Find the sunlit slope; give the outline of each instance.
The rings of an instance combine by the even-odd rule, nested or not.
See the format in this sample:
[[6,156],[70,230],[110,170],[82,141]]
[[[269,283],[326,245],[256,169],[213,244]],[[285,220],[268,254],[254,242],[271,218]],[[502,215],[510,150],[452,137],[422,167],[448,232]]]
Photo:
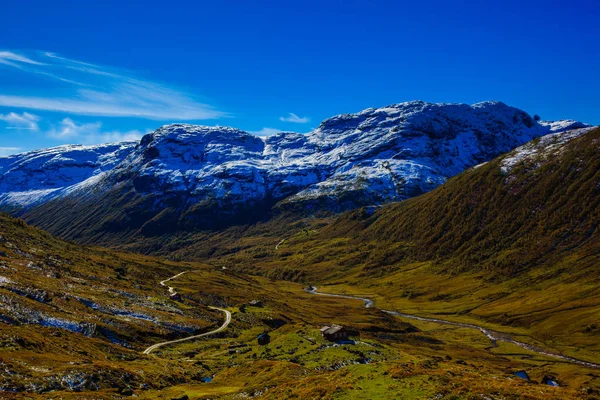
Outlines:
[[[23,221],[0,215],[0,357],[2,365],[0,376],[2,398],[12,392],[37,393],[56,390],[82,391],[109,388],[148,386],[161,387],[171,382],[185,380],[190,369],[172,362],[152,360],[141,354],[141,350],[153,343],[211,329],[219,324],[220,314],[199,304],[195,307],[182,308],[169,298],[164,288],[158,286],[158,281],[184,270],[209,267],[200,265],[177,264],[148,257],[79,246],[55,238],[44,232],[26,225]],[[199,374],[203,368],[197,367],[191,370]]]
[[492,279],[500,280],[519,274],[534,266],[543,265],[551,266],[559,261],[572,257],[570,268],[564,270],[570,279],[576,279],[594,266],[600,245],[598,226],[600,222],[600,130],[596,129],[566,143],[552,148],[540,144],[541,150],[527,155],[528,148],[520,148],[505,156],[461,174],[430,194],[385,208],[366,221],[362,230],[360,224],[352,221],[356,214],[349,215],[332,226],[329,231],[333,235],[358,224],[356,233],[362,239],[406,244],[405,260],[438,260],[446,271],[486,271]]
[[480,321],[496,328],[515,327],[517,333],[533,336],[561,349],[566,345],[571,354],[597,360],[600,308],[600,294],[598,276],[600,261],[600,240],[598,230],[600,219],[600,129],[572,133],[566,137],[545,137],[485,164],[466,171],[430,193],[376,210],[364,209],[346,214],[326,226],[297,229],[269,241],[262,236],[244,237],[213,254],[213,261],[249,272],[330,286],[330,290],[369,294],[382,307],[425,315],[444,314],[462,320]]

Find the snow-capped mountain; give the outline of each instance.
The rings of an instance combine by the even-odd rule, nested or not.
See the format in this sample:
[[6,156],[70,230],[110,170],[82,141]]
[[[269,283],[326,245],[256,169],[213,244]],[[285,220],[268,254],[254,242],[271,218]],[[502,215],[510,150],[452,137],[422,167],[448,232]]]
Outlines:
[[437,104],[415,101],[338,116],[323,121],[317,129],[308,134],[282,133],[262,139],[239,129],[178,124],[165,126],[143,137],[138,145],[130,143],[99,146],[67,146],[0,158],[0,204],[24,207],[40,204],[52,198],[100,196],[131,184],[137,196],[152,196],[151,206],[156,213],[170,206],[182,211],[192,208],[229,210],[261,204],[270,207],[277,203],[282,207],[301,207],[305,210],[325,209],[337,211],[364,205],[378,204],[405,199],[433,189],[450,177],[540,136],[585,127],[582,123],[574,121],[544,122],[536,121],[527,113],[499,102],[485,102],[472,105],[460,104]]
[[105,172],[110,170],[120,163],[136,146],[136,142],[125,142],[119,143],[90,146],[76,145],[68,145],[33,151],[4,157],[0,157],[0,205],[20,207],[26,207],[59,196],[66,195],[73,189],[85,181],[90,185]]
[[499,102],[485,102],[472,105],[460,104],[434,104],[416,101],[375,109],[368,109],[356,114],[340,115],[324,121],[319,128],[307,137],[310,142],[319,146],[321,151],[314,157],[319,165],[331,166],[332,172],[327,178],[307,187],[285,201],[285,203],[304,202],[318,200],[332,205],[340,203],[340,194],[349,200],[344,208],[352,207],[352,203],[373,204],[402,200],[429,191],[469,167],[490,159],[536,137],[552,132],[561,132],[586,125],[575,121],[543,122],[534,121],[527,113]]

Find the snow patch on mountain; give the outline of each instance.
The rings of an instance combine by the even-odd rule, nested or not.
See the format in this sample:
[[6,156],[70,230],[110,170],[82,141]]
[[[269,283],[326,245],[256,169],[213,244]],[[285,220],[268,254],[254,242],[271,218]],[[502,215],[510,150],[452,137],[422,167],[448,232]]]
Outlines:
[[573,139],[595,128],[593,127],[587,127],[585,128],[575,129],[562,132],[549,134],[519,147],[514,150],[502,160],[501,169],[503,173],[509,173],[519,164],[526,161],[529,161],[546,159],[552,155],[557,155],[560,151],[563,145]]
[[68,145],[33,151],[4,157],[0,157],[0,205],[11,205],[23,207],[39,203],[69,192],[63,190],[81,183],[87,179],[98,175],[113,168],[125,158],[135,146],[136,142],[124,142],[122,143],[97,145],[93,146],[73,145]]
[[24,191],[20,191],[4,193],[0,194],[0,204],[9,205],[14,205],[23,207],[32,205],[36,203],[41,202],[46,198],[53,198],[52,194],[59,190],[58,188],[54,189],[30,190]]
[[360,192],[362,205],[402,200],[429,191],[467,168],[489,160],[498,155],[541,135],[587,126],[576,121],[536,122],[527,113],[499,102],[485,102],[472,105],[460,104],[435,104],[415,101],[376,109],[368,109],[356,114],[344,114],[325,120],[317,130],[307,135],[308,141],[319,148],[319,152],[307,158],[315,165],[330,166],[330,172],[324,179],[306,188],[283,202],[288,203],[302,202],[328,198],[335,199],[348,194]]

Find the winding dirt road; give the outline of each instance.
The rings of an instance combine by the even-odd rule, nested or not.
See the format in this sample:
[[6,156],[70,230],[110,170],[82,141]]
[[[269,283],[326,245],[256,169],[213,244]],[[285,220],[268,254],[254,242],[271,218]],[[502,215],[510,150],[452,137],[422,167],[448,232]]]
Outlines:
[[180,276],[189,272],[191,271],[184,271],[171,277],[167,279],[160,282],[158,283],[162,286],[166,286],[168,289],[169,294],[173,294],[176,293],[175,288],[173,287],[167,286],[166,283]]
[[[448,325],[479,330],[491,340],[493,346],[497,346],[497,341],[502,341],[514,344],[525,349],[536,353],[542,355],[559,359],[586,367],[591,368],[600,369],[600,364],[597,364],[552,352],[529,344],[517,341],[512,339],[509,334],[498,332],[476,325],[456,322],[435,318],[424,317],[387,310],[380,310],[394,316],[422,321]],[[311,294],[349,299],[360,300],[364,302],[366,308],[370,308],[374,306],[374,301],[370,299],[351,295],[343,295],[319,292],[314,285],[304,290]]]
[[283,239],[275,246],[275,250],[278,250],[279,246],[285,242],[286,240],[287,239]]
[[[231,321],[231,313],[227,310],[216,307],[209,306],[209,308],[221,311],[221,312],[225,313],[226,318],[224,323],[218,328],[214,330],[200,334],[187,337],[170,341],[163,342],[155,344],[149,347],[143,351],[143,354],[149,354],[155,350],[161,347],[173,344],[191,340],[215,334],[225,330]],[[175,288],[169,286],[168,287],[166,283],[190,271],[185,271],[158,283],[162,286],[167,286],[169,294],[176,294]]]

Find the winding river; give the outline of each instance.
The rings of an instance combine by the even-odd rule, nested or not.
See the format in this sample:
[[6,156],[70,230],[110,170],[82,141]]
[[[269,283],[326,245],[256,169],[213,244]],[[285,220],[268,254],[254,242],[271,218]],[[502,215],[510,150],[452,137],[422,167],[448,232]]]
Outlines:
[[[590,368],[600,369],[600,364],[585,361],[550,351],[522,342],[512,339],[510,335],[503,333],[494,331],[477,325],[450,321],[437,318],[424,317],[387,310],[381,310],[382,312],[402,318],[412,319],[426,322],[430,322],[478,330],[490,339],[494,347],[497,346],[497,342],[500,341],[511,343],[527,350],[541,355],[559,359],[582,366]],[[360,300],[364,302],[366,308],[374,308],[374,301],[368,298],[356,296],[326,293],[318,291],[314,285],[304,290],[315,295],[343,298],[348,299]]]

